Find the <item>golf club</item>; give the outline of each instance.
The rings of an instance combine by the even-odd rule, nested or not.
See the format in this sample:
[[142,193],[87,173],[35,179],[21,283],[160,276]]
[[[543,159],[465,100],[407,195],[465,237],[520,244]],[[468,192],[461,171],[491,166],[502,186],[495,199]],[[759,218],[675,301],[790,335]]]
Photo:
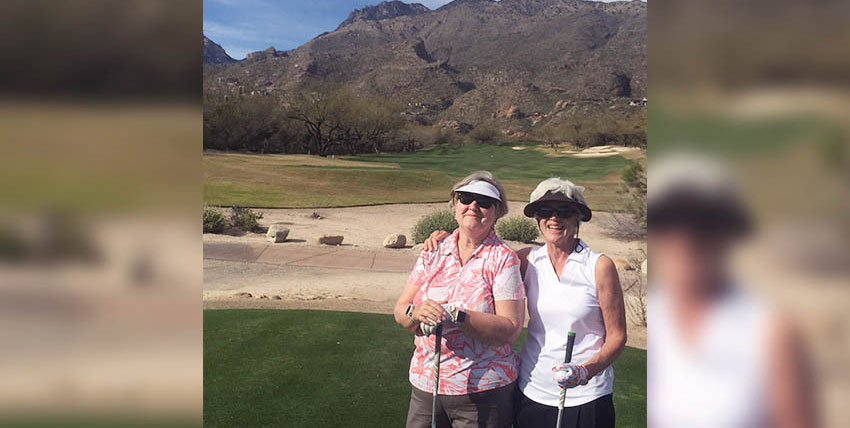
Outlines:
[[[567,364],[571,362],[572,355],[573,349],[576,333],[571,331],[567,333],[568,335],[564,364]],[[563,410],[566,396],[566,388],[561,388],[560,395],[558,407],[558,415],[557,419],[556,428],[561,428]]]
[[435,345],[434,368],[434,386],[432,404],[432,411],[431,428],[436,428],[436,406],[439,387],[439,375],[441,348],[442,324],[440,324],[436,327],[435,334]]

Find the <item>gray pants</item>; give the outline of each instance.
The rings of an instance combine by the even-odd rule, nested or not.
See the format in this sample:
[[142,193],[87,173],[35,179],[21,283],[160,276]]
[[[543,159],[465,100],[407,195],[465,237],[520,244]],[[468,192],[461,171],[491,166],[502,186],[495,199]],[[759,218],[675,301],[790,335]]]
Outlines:
[[[504,387],[477,393],[462,395],[438,395],[437,400],[437,426],[441,428],[511,428],[513,416],[513,394],[516,388],[513,383]],[[432,394],[412,387],[412,392],[406,426],[408,428],[429,428],[431,423]]]

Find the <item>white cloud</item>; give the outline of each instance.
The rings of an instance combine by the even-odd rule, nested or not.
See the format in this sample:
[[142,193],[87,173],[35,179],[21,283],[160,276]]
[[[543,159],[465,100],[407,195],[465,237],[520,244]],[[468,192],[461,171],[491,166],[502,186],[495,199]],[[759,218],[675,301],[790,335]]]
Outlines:
[[241,25],[232,25],[224,24],[209,20],[204,20],[203,25],[203,33],[214,40],[219,39],[239,40],[244,41],[256,41],[262,39],[258,33],[253,29],[247,26]]

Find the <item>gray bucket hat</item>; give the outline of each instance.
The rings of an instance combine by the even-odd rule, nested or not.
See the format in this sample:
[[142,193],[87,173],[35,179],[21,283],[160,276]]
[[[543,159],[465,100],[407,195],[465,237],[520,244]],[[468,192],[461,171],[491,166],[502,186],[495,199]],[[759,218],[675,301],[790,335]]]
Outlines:
[[530,195],[529,202],[524,208],[523,212],[526,217],[534,217],[537,210],[538,206],[547,201],[555,201],[569,204],[579,211],[581,221],[589,221],[592,216],[592,212],[585,201],[583,195],[584,188],[576,185],[569,181],[558,178],[550,178],[541,182]]

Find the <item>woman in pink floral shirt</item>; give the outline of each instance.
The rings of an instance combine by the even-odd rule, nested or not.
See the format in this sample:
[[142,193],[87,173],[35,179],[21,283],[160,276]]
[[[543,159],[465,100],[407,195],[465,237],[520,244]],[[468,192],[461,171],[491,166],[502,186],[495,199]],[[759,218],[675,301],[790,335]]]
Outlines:
[[436,408],[438,427],[510,427],[512,420],[512,393],[517,376],[518,358],[512,345],[521,332],[524,316],[525,294],[522,284],[519,258],[495,233],[493,227],[496,221],[507,213],[507,201],[503,187],[489,172],[478,172],[466,177],[454,186],[451,195],[451,203],[459,228],[433,251],[422,252],[395,307],[394,313],[396,322],[415,334],[415,350],[411,361],[409,379],[413,387],[407,422],[407,428],[430,426],[432,395],[434,384],[433,362],[436,337],[430,333],[436,325],[443,324],[439,390]]

